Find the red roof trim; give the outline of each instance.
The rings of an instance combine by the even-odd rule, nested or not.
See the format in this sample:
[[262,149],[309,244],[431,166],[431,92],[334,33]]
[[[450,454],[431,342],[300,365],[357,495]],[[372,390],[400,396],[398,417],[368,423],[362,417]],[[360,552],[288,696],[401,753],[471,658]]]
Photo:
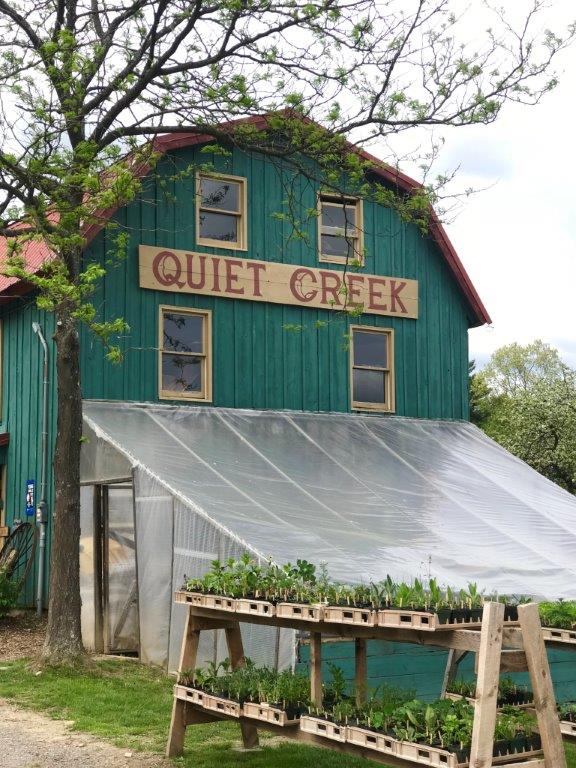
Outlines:
[[8,445],[10,437],[9,433],[5,432],[6,433],[0,433],[0,447],[2,447]]
[[[430,233],[443,256],[459,287],[466,298],[474,315],[474,325],[490,324],[491,319],[486,309],[434,210],[431,208]],[[347,141],[347,149],[358,154],[361,158],[372,165],[372,171],[389,183],[394,184],[407,194],[423,187],[420,183],[398,170],[393,168],[365,150],[359,148]],[[216,141],[212,135],[190,132],[167,134],[156,137],[153,143],[154,150],[160,154],[186,147]],[[98,222],[90,225],[84,232],[87,246],[120,207],[116,206],[103,211],[97,212]],[[243,124],[252,125],[259,129],[265,129],[269,123],[266,116],[262,115],[232,121],[218,126],[221,133]],[[150,165],[143,163],[134,169],[135,175],[143,179],[150,171]],[[15,285],[12,283],[0,288],[0,296],[11,287],[11,293],[24,293],[28,288],[25,283],[24,289],[17,290]],[[307,118],[302,118],[306,123],[317,125]],[[45,257],[49,257],[48,248]]]

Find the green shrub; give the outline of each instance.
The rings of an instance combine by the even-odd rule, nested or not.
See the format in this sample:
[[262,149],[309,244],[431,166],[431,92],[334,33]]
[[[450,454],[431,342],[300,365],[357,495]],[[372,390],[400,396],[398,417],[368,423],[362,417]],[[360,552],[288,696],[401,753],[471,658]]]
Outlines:
[[18,595],[18,589],[17,585],[10,581],[5,571],[0,570],[0,618],[4,617],[15,605]]
[[539,604],[539,611],[541,619],[543,625],[563,629],[572,629],[576,622],[576,601],[567,600],[567,601],[561,599],[554,602],[543,602]]

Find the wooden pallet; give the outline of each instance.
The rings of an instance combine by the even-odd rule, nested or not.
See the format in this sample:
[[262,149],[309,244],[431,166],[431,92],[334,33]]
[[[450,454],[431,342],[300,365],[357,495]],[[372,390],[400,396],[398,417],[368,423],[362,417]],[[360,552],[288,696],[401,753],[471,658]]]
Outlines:
[[[180,670],[195,667],[200,633],[205,630],[224,629],[232,668],[245,664],[239,621],[268,626],[310,629],[311,699],[316,706],[322,706],[322,633],[356,638],[356,687],[358,700],[362,700],[366,685],[366,640],[372,637],[431,645],[448,648],[454,660],[471,651],[477,654],[477,683],[471,752],[469,766],[475,768],[566,768],[562,738],[537,604],[519,605],[519,627],[504,626],[504,604],[495,602],[485,603],[481,628],[438,631],[392,627],[371,627],[364,624],[339,625],[324,618],[313,625],[303,619],[270,616],[257,609],[252,613],[229,612],[199,606],[187,598],[177,596],[177,601],[189,605],[180,661]],[[422,765],[461,768],[454,754],[425,745],[397,741],[391,754],[378,749],[357,731],[349,734],[350,726],[338,726],[320,718],[301,717],[299,727],[285,729],[270,720],[244,717],[242,713],[224,711],[227,700],[198,704],[176,685],[167,753],[169,757],[182,755],[186,726],[218,719],[236,719],[240,726],[244,747],[250,748],[258,745],[257,727],[284,733],[288,738],[366,757],[398,768]],[[528,669],[543,751],[493,757],[494,734],[497,712],[497,695],[500,670],[505,666],[504,658],[509,669]]]

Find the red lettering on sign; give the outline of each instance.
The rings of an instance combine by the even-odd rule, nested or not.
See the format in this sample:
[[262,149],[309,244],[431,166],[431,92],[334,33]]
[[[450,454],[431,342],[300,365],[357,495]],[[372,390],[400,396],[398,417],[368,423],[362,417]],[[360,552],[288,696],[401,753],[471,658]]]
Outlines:
[[225,291],[229,293],[240,294],[240,295],[244,294],[244,287],[234,287],[233,284],[237,283],[239,279],[238,275],[233,272],[233,268],[241,268],[244,263],[240,260],[226,259],[225,263],[226,275],[226,286]]
[[260,272],[266,272],[266,264],[261,264],[249,262],[246,262],[246,269],[253,269],[254,287],[253,295],[258,297],[262,297],[264,295],[261,293],[260,280]]
[[384,288],[386,284],[386,280],[372,277],[368,277],[369,293],[369,300],[368,305],[369,309],[387,311],[387,304],[378,304],[376,299],[382,299],[383,295],[381,291],[376,290],[376,286],[378,285]]
[[182,271],[182,267],[177,255],[167,249],[158,253],[155,257],[152,264],[152,269],[154,276],[158,282],[165,286],[176,286],[180,289],[184,287],[185,282],[180,281]]
[[299,301],[308,302],[314,299],[318,293],[317,289],[313,289],[304,294],[303,289],[303,281],[305,277],[309,277],[314,284],[316,283],[316,278],[312,270],[305,268],[299,268],[294,271],[290,279],[290,289],[294,297]]
[[[322,304],[339,305],[341,304],[339,294],[342,282],[338,273],[331,271],[326,271],[320,270],[322,293]],[[329,293],[333,297],[328,302]],[[330,286],[330,280],[332,284]]]
[[364,276],[362,275],[349,274],[346,276],[346,280],[348,288],[348,293],[349,303],[355,306],[361,305],[363,302],[356,302],[355,299],[361,297],[361,291],[359,288],[355,287],[354,283],[357,282],[362,286],[364,285]]
[[[204,288],[206,277],[206,256],[195,254],[187,254],[187,284],[192,289],[200,289]],[[193,277],[195,274],[195,261],[198,261],[197,274],[199,275],[198,280],[194,281]]]
[[396,312],[396,302],[400,307],[400,312],[406,315],[408,311],[406,307],[403,303],[398,294],[406,287],[407,283],[402,281],[398,286],[398,288],[395,280],[390,280],[391,300],[391,312]]
[[213,270],[213,281],[212,290],[215,292],[220,293],[221,291],[219,279],[220,277],[219,273],[219,269],[220,259],[214,257],[212,258]]

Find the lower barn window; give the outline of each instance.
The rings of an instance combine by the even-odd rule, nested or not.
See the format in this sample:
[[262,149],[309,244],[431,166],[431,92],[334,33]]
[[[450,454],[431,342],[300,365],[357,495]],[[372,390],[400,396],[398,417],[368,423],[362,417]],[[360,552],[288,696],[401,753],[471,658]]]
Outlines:
[[351,338],[350,355],[351,367],[351,397],[353,409],[392,412],[394,407],[393,331],[388,329],[372,328],[361,326],[354,326],[350,328]]
[[211,401],[211,312],[201,310],[188,310],[172,307],[160,307],[159,371],[160,399],[180,399],[204,401]]

